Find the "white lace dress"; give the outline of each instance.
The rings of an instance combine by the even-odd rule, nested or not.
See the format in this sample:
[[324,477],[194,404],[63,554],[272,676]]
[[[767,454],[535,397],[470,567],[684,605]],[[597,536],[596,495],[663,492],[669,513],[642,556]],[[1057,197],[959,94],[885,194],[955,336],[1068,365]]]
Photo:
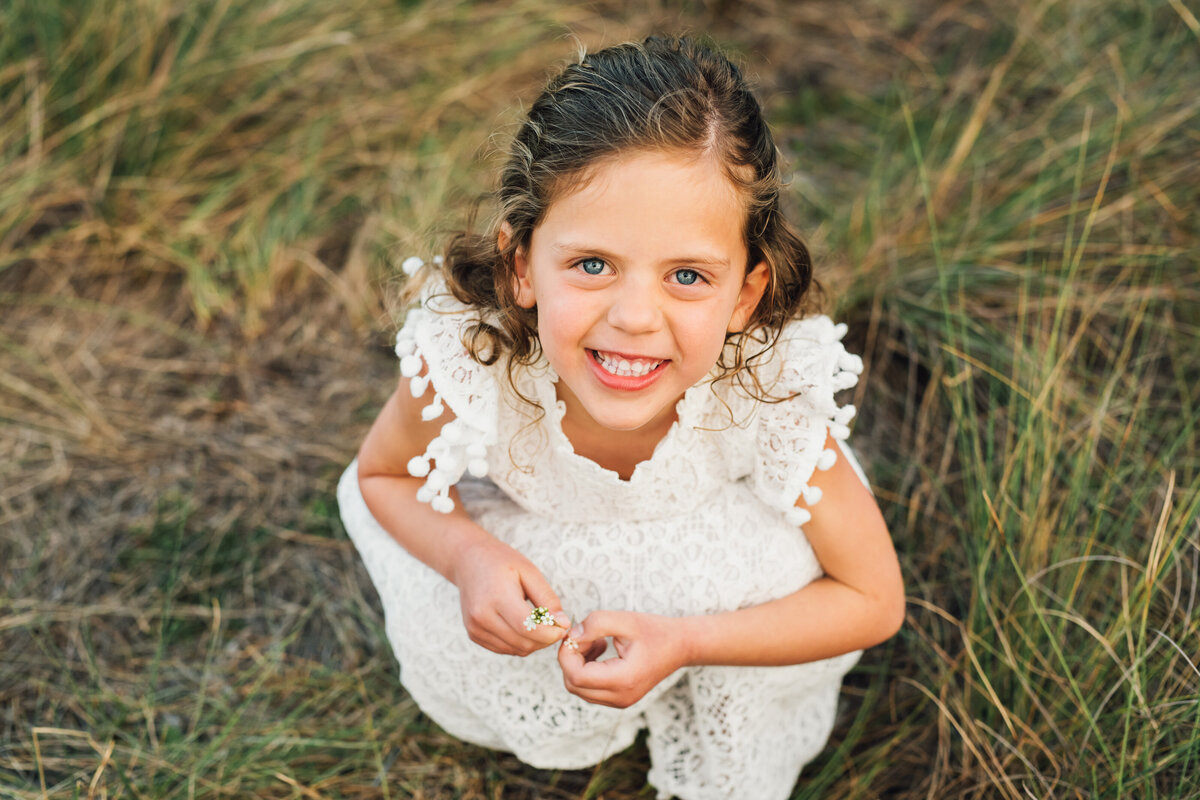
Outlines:
[[[483,367],[469,357],[459,335],[470,313],[442,295],[410,313],[396,341],[403,374],[413,377],[427,364],[429,376],[414,379],[414,392],[430,396],[430,419],[447,405],[457,416],[408,468],[413,475],[428,475],[420,497],[445,511],[453,505],[447,491],[457,484],[464,507],[481,526],[525,555],[542,571],[576,622],[595,609],[628,610],[670,615],[710,614],[754,605],[794,592],[822,574],[802,528],[808,513],[793,506],[802,493],[810,505],[821,499],[807,479],[843,453],[824,449],[827,430],[844,440],[853,406],[837,407],[833,393],[855,384],[862,362],[841,348],[843,329],[822,316],[791,323],[757,374],[773,392],[797,395],[777,405],[756,403],[726,381],[693,386],[678,404],[676,424],[627,481],[574,452],[561,429],[562,406],[555,397],[555,376],[545,363],[516,371],[517,386],[544,408],[544,415],[514,396],[501,367]],[[457,588],[406,552],[375,521],[359,493],[356,464],[349,465],[337,489],[342,518],[380,595],[402,683],[427,715],[460,739],[510,752],[537,768],[583,768],[629,746],[644,727],[652,763],[648,779],[664,798],[788,798],[802,766],[820,752],[832,729],[841,681],[859,653],[801,665],[757,668],[708,666],[680,669],[627,710],[589,704],[565,690],[553,646],[524,658],[494,654],[470,641],[461,623]]]

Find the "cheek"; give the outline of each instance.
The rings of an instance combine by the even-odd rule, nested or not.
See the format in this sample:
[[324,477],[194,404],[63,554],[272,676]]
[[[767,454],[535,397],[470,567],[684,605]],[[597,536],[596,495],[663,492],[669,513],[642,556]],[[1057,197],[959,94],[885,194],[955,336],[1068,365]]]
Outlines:
[[550,356],[558,352],[574,348],[586,329],[582,314],[571,313],[571,309],[560,304],[538,304],[538,330],[543,350]]
[[690,351],[691,356],[695,359],[697,367],[704,366],[706,370],[716,363],[725,345],[726,326],[721,322],[728,317],[715,310],[712,314],[698,315],[684,323],[678,330],[677,337]]

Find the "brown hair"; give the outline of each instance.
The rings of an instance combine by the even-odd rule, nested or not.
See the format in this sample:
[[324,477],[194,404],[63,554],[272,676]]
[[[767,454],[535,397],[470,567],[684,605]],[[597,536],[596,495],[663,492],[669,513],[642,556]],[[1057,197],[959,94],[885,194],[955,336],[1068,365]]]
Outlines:
[[[488,365],[507,355],[510,378],[513,363],[531,364],[540,354],[535,311],[518,307],[514,294],[514,252],[528,246],[533,232],[555,199],[585,178],[588,170],[603,160],[631,150],[661,150],[716,154],[743,197],[746,214],[744,234],[749,254],[747,269],[761,261],[767,263],[770,279],[766,293],[746,324],[745,334],[732,334],[732,364],[724,353],[718,363],[721,377],[746,374],[745,339],[752,338],[758,345],[749,360],[771,348],[785,322],[802,314],[813,280],[809,253],[801,238],[783,217],[778,206],[781,186],[777,150],[761,109],[738,68],[723,55],[691,39],[650,37],[641,43],[619,44],[585,56],[553,77],[531,107],[511,146],[496,195],[498,216],[488,233],[458,233],[448,246],[440,269],[451,293],[462,302],[484,311],[483,318],[466,332],[465,343],[475,359]],[[512,234],[501,251],[495,234],[501,221],[511,226]],[[757,394],[762,390],[751,375]]]

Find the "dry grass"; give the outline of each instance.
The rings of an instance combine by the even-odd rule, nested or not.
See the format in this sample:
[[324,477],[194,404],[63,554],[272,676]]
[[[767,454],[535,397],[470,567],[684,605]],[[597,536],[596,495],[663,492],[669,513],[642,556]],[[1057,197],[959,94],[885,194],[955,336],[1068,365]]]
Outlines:
[[856,434],[903,555],[910,596],[909,624],[896,640],[871,652],[849,681],[839,732],[798,785],[796,797],[1200,797],[1199,414],[1200,263],[1198,240],[1200,26],[1184,4],[1017,3],[793,3],[590,4],[348,1],[342,4],[100,0],[8,6],[0,24],[0,797],[650,797],[639,746],[589,772],[546,773],[450,739],[420,715],[398,686],[371,587],[336,519],[331,487],[395,378],[388,340],[389,255],[431,251],[485,187],[493,130],[503,135],[550,68],[575,50],[663,29],[704,31],[739,54],[755,77],[794,171],[792,209],[821,251],[826,283],[868,364]]

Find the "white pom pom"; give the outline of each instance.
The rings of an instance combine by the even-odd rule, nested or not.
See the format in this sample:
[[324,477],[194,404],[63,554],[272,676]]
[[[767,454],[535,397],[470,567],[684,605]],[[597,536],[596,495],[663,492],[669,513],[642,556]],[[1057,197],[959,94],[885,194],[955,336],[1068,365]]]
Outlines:
[[832,380],[832,386],[835,392],[853,387],[858,381],[857,375],[848,371],[843,371],[836,374]]
[[862,359],[857,355],[849,353],[843,353],[838,360],[838,365],[840,369],[853,373],[857,375],[861,374],[864,367]]
[[420,398],[425,392],[429,384],[428,377],[418,375],[410,379],[410,392],[413,398]]
[[849,437],[850,433],[849,428],[842,424],[835,423],[829,426],[830,434],[836,439],[843,440]]
[[488,462],[484,459],[480,458],[476,458],[468,461],[467,470],[472,476],[481,478],[486,476],[488,471]]
[[396,355],[401,358],[413,354],[416,346],[415,341],[411,338],[398,338],[395,347]]
[[410,354],[402,357],[400,363],[400,371],[403,376],[411,378],[417,376],[421,370],[422,366],[422,361],[420,357],[414,354]]
[[443,469],[439,468],[435,468],[429,475],[425,485],[436,492],[440,492],[449,486],[449,480]]
[[835,411],[833,417],[836,422],[843,425],[847,425],[854,417],[856,413],[856,407],[852,404],[848,404]]
[[811,514],[808,510],[797,507],[792,507],[786,512],[785,516],[788,521],[794,525],[801,526],[807,523],[811,520]]
[[454,508],[454,503],[447,495],[439,495],[434,498],[431,503],[433,510],[445,514],[450,513]]
[[461,475],[461,464],[455,450],[449,450],[439,458],[438,464],[440,469],[445,471],[449,475]]
[[424,264],[423,260],[415,256],[407,258],[401,265],[401,268],[405,275],[410,276],[414,275]]
[[848,330],[848,326],[844,323],[835,324],[832,329],[834,337],[838,340],[840,340],[844,337]]
[[485,445],[479,442],[473,442],[467,446],[466,451],[469,458],[476,459],[481,459],[486,457],[487,453],[487,449]]
[[449,443],[461,443],[466,436],[466,432],[459,421],[456,418],[442,427],[441,436]]
[[802,495],[807,505],[812,506],[820,502],[822,498],[823,494],[822,490],[818,487],[814,486],[806,486],[802,491]]
[[420,502],[429,503],[435,498],[435,492],[427,486],[423,485],[416,491],[416,499]]
[[836,451],[829,449],[824,449],[818,459],[817,464],[817,468],[823,471],[828,470],[833,467],[836,462],[837,455]]
[[429,460],[422,456],[418,456],[409,460],[406,467],[407,471],[410,476],[419,478],[424,477],[429,474],[430,466]]
[[444,412],[444,408],[439,399],[435,399],[432,403],[422,409],[421,416],[424,421],[431,421],[441,416]]

